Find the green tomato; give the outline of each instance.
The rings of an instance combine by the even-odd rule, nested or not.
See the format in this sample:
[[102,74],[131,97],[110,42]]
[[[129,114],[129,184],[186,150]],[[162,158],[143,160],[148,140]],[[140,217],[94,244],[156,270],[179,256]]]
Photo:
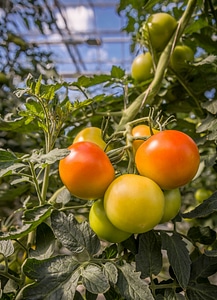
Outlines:
[[153,63],[151,55],[149,52],[147,52],[139,55],[133,60],[131,68],[131,74],[133,79],[139,82],[145,81],[151,79],[153,76]]
[[180,45],[176,46],[171,56],[170,60],[170,64],[172,68],[173,69],[177,72],[179,73],[187,70],[189,66],[189,62],[192,62],[194,59],[194,54],[193,50],[189,47],[185,45]]
[[179,188],[175,189],[164,191],[165,202],[164,213],[160,223],[164,223],[169,221],[173,219],[178,213],[180,209],[181,205],[181,196]]
[[202,188],[198,188],[200,189],[197,189],[194,195],[195,198],[198,203],[201,203],[212,195],[212,191],[208,189]]
[[[177,22],[174,17],[166,13],[160,12],[162,13],[157,13],[150,16],[147,20],[143,26],[142,31],[142,35],[145,41],[149,43],[151,43],[152,48],[156,51],[158,52],[163,51],[163,50],[169,41],[173,34],[177,26]],[[147,44],[148,48],[150,48],[150,44]]]
[[101,199],[95,201],[91,207],[89,215],[89,220],[90,226],[100,239],[113,243],[117,243],[121,242],[125,240],[131,236],[131,233],[125,232],[115,227],[109,220],[106,214],[104,209],[103,202]]

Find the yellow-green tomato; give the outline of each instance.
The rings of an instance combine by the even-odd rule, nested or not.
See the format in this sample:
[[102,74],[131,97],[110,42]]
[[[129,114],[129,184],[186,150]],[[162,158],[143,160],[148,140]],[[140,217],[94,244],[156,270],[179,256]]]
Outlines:
[[145,81],[153,77],[154,73],[153,72],[153,63],[152,58],[150,52],[146,52],[146,53],[139,54],[133,61],[131,67],[131,74],[133,79],[139,82]]
[[[146,41],[148,40],[154,50],[158,52],[163,50],[169,41],[177,26],[177,22],[174,17],[173,17],[167,13],[159,12],[161,13],[156,13],[151,15],[144,24],[142,30],[142,34],[144,38]],[[149,44],[146,45],[150,48]]]
[[109,186],[104,195],[104,207],[107,216],[114,226],[124,231],[132,233],[144,233],[154,228],[160,221],[163,215],[165,201],[163,192],[157,184],[151,179],[135,174],[125,174],[116,178]]
[[93,143],[97,144],[100,148],[104,150],[106,146],[106,142],[102,139],[102,132],[100,128],[96,127],[87,127],[83,129],[75,136],[73,143],[84,141],[92,142]]
[[185,45],[180,45],[176,46],[171,56],[170,60],[170,64],[172,68],[173,69],[177,72],[179,73],[187,70],[189,66],[189,62],[193,62],[194,58],[194,54],[193,50],[189,47]]
[[200,203],[201,203],[212,195],[212,191],[208,189],[202,188],[200,188],[196,190],[194,194],[194,196],[197,202]]
[[181,196],[180,191],[177,187],[177,189],[169,190],[164,191],[165,202],[164,213],[160,223],[164,223],[169,221],[173,219],[178,213],[180,209],[181,205]]
[[108,219],[104,209],[103,202],[101,199],[95,201],[91,207],[89,215],[89,220],[90,226],[100,239],[113,243],[117,243],[121,242],[125,240],[131,236],[131,233],[125,232],[115,227]]

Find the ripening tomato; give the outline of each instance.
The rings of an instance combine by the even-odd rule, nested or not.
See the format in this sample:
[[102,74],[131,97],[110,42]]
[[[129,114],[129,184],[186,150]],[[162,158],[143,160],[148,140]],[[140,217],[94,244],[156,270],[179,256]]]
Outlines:
[[194,54],[193,50],[189,47],[185,45],[180,45],[176,46],[170,58],[170,64],[173,69],[177,72],[179,73],[187,70],[189,66],[189,62],[193,62],[194,58]]
[[164,212],[164,194],[158,185],[151,179],[135,174],[125,174],[116,178],[109,186],[104,195],[104,206],[107,217],[114,226],[126,232],[135,233],[144,233],[154,228],[160,221]]
[[176,130],[164,130],[152,136],[139,147],[135,156],[135,161],[139,174],[152,179],[164,190],[174,189],[182,186],[191,181],[196,174],[200,163],[200,157],[198,147],[191,137],[184,133]]
[[157,51],[162,51],[165,47],[169,41],[177,26],[177,22],[174,17],[173,17],[167,13],[159,12],[161,13],[156,13],[151,15],[144,24],[142,28],[142,35],[145,41],[146,41],[146,45],[149,49],[151,45],[147,43],[147,41],[151,44],[152,48]]
[[60,177],[63,183],[70,192],[75,196],[81,199],[87,200],[91,200],[103,197],[105,191],[114,178],[115,172],[113,167],[108,157],[104,151],[97,145],[91,142],[86,142],[84,141],[73,144],[68,148],[70,151],[69,155],[62,159],[59,164],[59,171]]
[[[79,142],[82,141],[87,141],[92,142],[96,144],[101,148],[104,150],[106,146],[106,142],[102,139],[102,132],[100,128],[96,127],[87,127],[83,129],[75,136],[73,143]],[[107,150],[109,150],[108,148]]]
[[178,188],[176,189],[164,191],[165,202],[164,213],[160,223],[164,223],[169,221],[173,219],[178,213],[180,209],[181,205],[181,194],[179,189]]
[[153,69],[153,64],[152,57],[149,51],[145,53],[140,54],[132,61],[131,72],[132,78],[139,82],[145,81],[153,77],[154,76]]
[[113,243],[117,243],[121,242],[125,240],[131,236],[131,233],[128,233],[118,229],[110,222],[105,212],[103,202],[101,199],[95,201],[91,207],[89,215],[89,220],[90,226],[100,239]]
[[[149,126],[144,124],[141,124],[134,127],[133,127],[132,131],[132,135],[134,138],[141,137],[149,137],[151,134],[150,128]],[[141,139],[137,139],[133,141],[133,148],[135,152],[139,147],[139,146],[145,141]],[[152,128],[153,135],[154,134],[158,132],[160,131]]]

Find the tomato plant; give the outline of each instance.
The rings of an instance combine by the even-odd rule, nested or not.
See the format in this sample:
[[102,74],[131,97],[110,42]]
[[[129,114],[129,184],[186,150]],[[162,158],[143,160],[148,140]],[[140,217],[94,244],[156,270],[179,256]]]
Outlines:
[[131,174],[125,174],[116,178],[109,186],[104,196],[104,204],[106,215],[113,225],[123,231],[134,233],[141,233],[149,231],[157,225],[163,216],[164,206],[164,197],[163,193],[157,184],[150,179],[139,175]]
[[59,171],[60,177],[63,183],[72,194],[77,197],[82,199],[91,200],[99,198],[103,196],[106,189],[113,179],[115,174],[114,169],[109,159],[103,150],[97,145],[91,142],[84,142],[78,142],[68,147],[70,151],[69,155],[62,159],[59,164]]
[[[160,131],[153,128],[150,131],[150,126],[143,124],[139,124],[141,125],[136,125],[132,130],[132,136],[135,138],[142,137],[146,138],[150,137],[151,134],[154,134]],[[133,142],[133,148],[135,152],[144,141],[143,139],[135,139]]]
[[163,189],[174,189],[183,186],[193,179],[197,172],[200,162],[200,157],[198,148],[195,142],[189,136],[182,132],[175,130],[164,130],[152,136],[140,146],[136,153],[135,158],[136,165],[138,170],[141,175],[148,177],[155,181]]
[[91,207],[89,215],[89,220],[90,226],[93,230],[98,236],[100,238],[105,241],[107,241],[113,243],[118,243],[123,241],[130,237],[131,233],[128,233],[118,229],[110,222],[105,212],[103,203],[102,199],[100,199],[95,201]]
[[103,140],[102,135],[102,131],[100,128],[91,126],[92,127],[87,127],[81,130],[75,137],[73,141],[73,143],[79,142],[82,141],[87,141],[92,142],[96,144],[101,148],[104,150],[106,147],[106,142]]
[[177,72],[181,72],[186,71],[189,67],[189,63],[193,62],[194,58],[194,54],[193,50],[189,47],[185,45],[179,45],[177,46],[176,46],[171,56],[170,60],[170,64],[173,69]]
[[162,51],[165,47],[175,30],[177,26],[177,22],[176,19],[169,14],[167,13],[159,12],[161,13],[156,13],[151,15],[144,24],[142,28],[142,34],[145,40],[148,47],[150,47],[150,43],[152,48],[156,51]]
[[132,78],[139,82],[145,81],[148,80],[153,77],[154,74],[152,57],[151,56],[150,52],[145,52],[147,53],[142,53],[135,57],[135,58],[132,63],[131,68],[131,72]]
[[181,194],[179,189],[178,188],[176,189],[164,191],[165,202],[164,213],[160,223],[164,223],[169,221],[173,219],[178,213],[181,207]]

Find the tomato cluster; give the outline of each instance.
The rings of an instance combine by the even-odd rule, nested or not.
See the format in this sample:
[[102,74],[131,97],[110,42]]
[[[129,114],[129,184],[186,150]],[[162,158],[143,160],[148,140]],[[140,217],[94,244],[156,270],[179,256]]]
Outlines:
[[[198,169],[200,161],[199,151],[195,143],[189,136],[182,132],[174,130],[168,130],[160,131],[156,129],[152,129],[148,125],[142,124],[134,127],[131,132],[133,153],[137,172],[132,174],[126,173],[115,177],[115,170],[107,154],[102,148],[106,148],[102,139],[101,130],[93,127],[81,131],[75,139],[73,144],[69,148],[70,154],[60,161],[59,168],[60,177],[67,188],[73,195],[81,199],[90,200],[95,200],[90,208],[89,219],[90,225],[94,232],[103,240],[114,243],[120,242],[128,238],[133,234],[137,234],[146,232],[152,229],[158,224],[167,222],[174,218],[178,213],[181,205],[181,196],[179,188],[192,180]],[[91,140],[87,133],[91,133]]]
[[[163,51],[176,30],[178,24],[175,18],[169,14],[161,12],[153,14],[146,20],[140,30],[142,42],[149,51],[142,53],[135,57],[132,63],[131,68],[131,75],[134,80],[138,82],[146,81],[154,77],[154,66],[152,56],[153,52],[157,62],[159,54]],[[173,52],[171,56],[169,65],[175,72],[180,73],[184,72],[189,68],[189,63],[193,62],[194,58],[194,54],[193,50],[189,47],[185,45],[180,44],[175,47]]]

